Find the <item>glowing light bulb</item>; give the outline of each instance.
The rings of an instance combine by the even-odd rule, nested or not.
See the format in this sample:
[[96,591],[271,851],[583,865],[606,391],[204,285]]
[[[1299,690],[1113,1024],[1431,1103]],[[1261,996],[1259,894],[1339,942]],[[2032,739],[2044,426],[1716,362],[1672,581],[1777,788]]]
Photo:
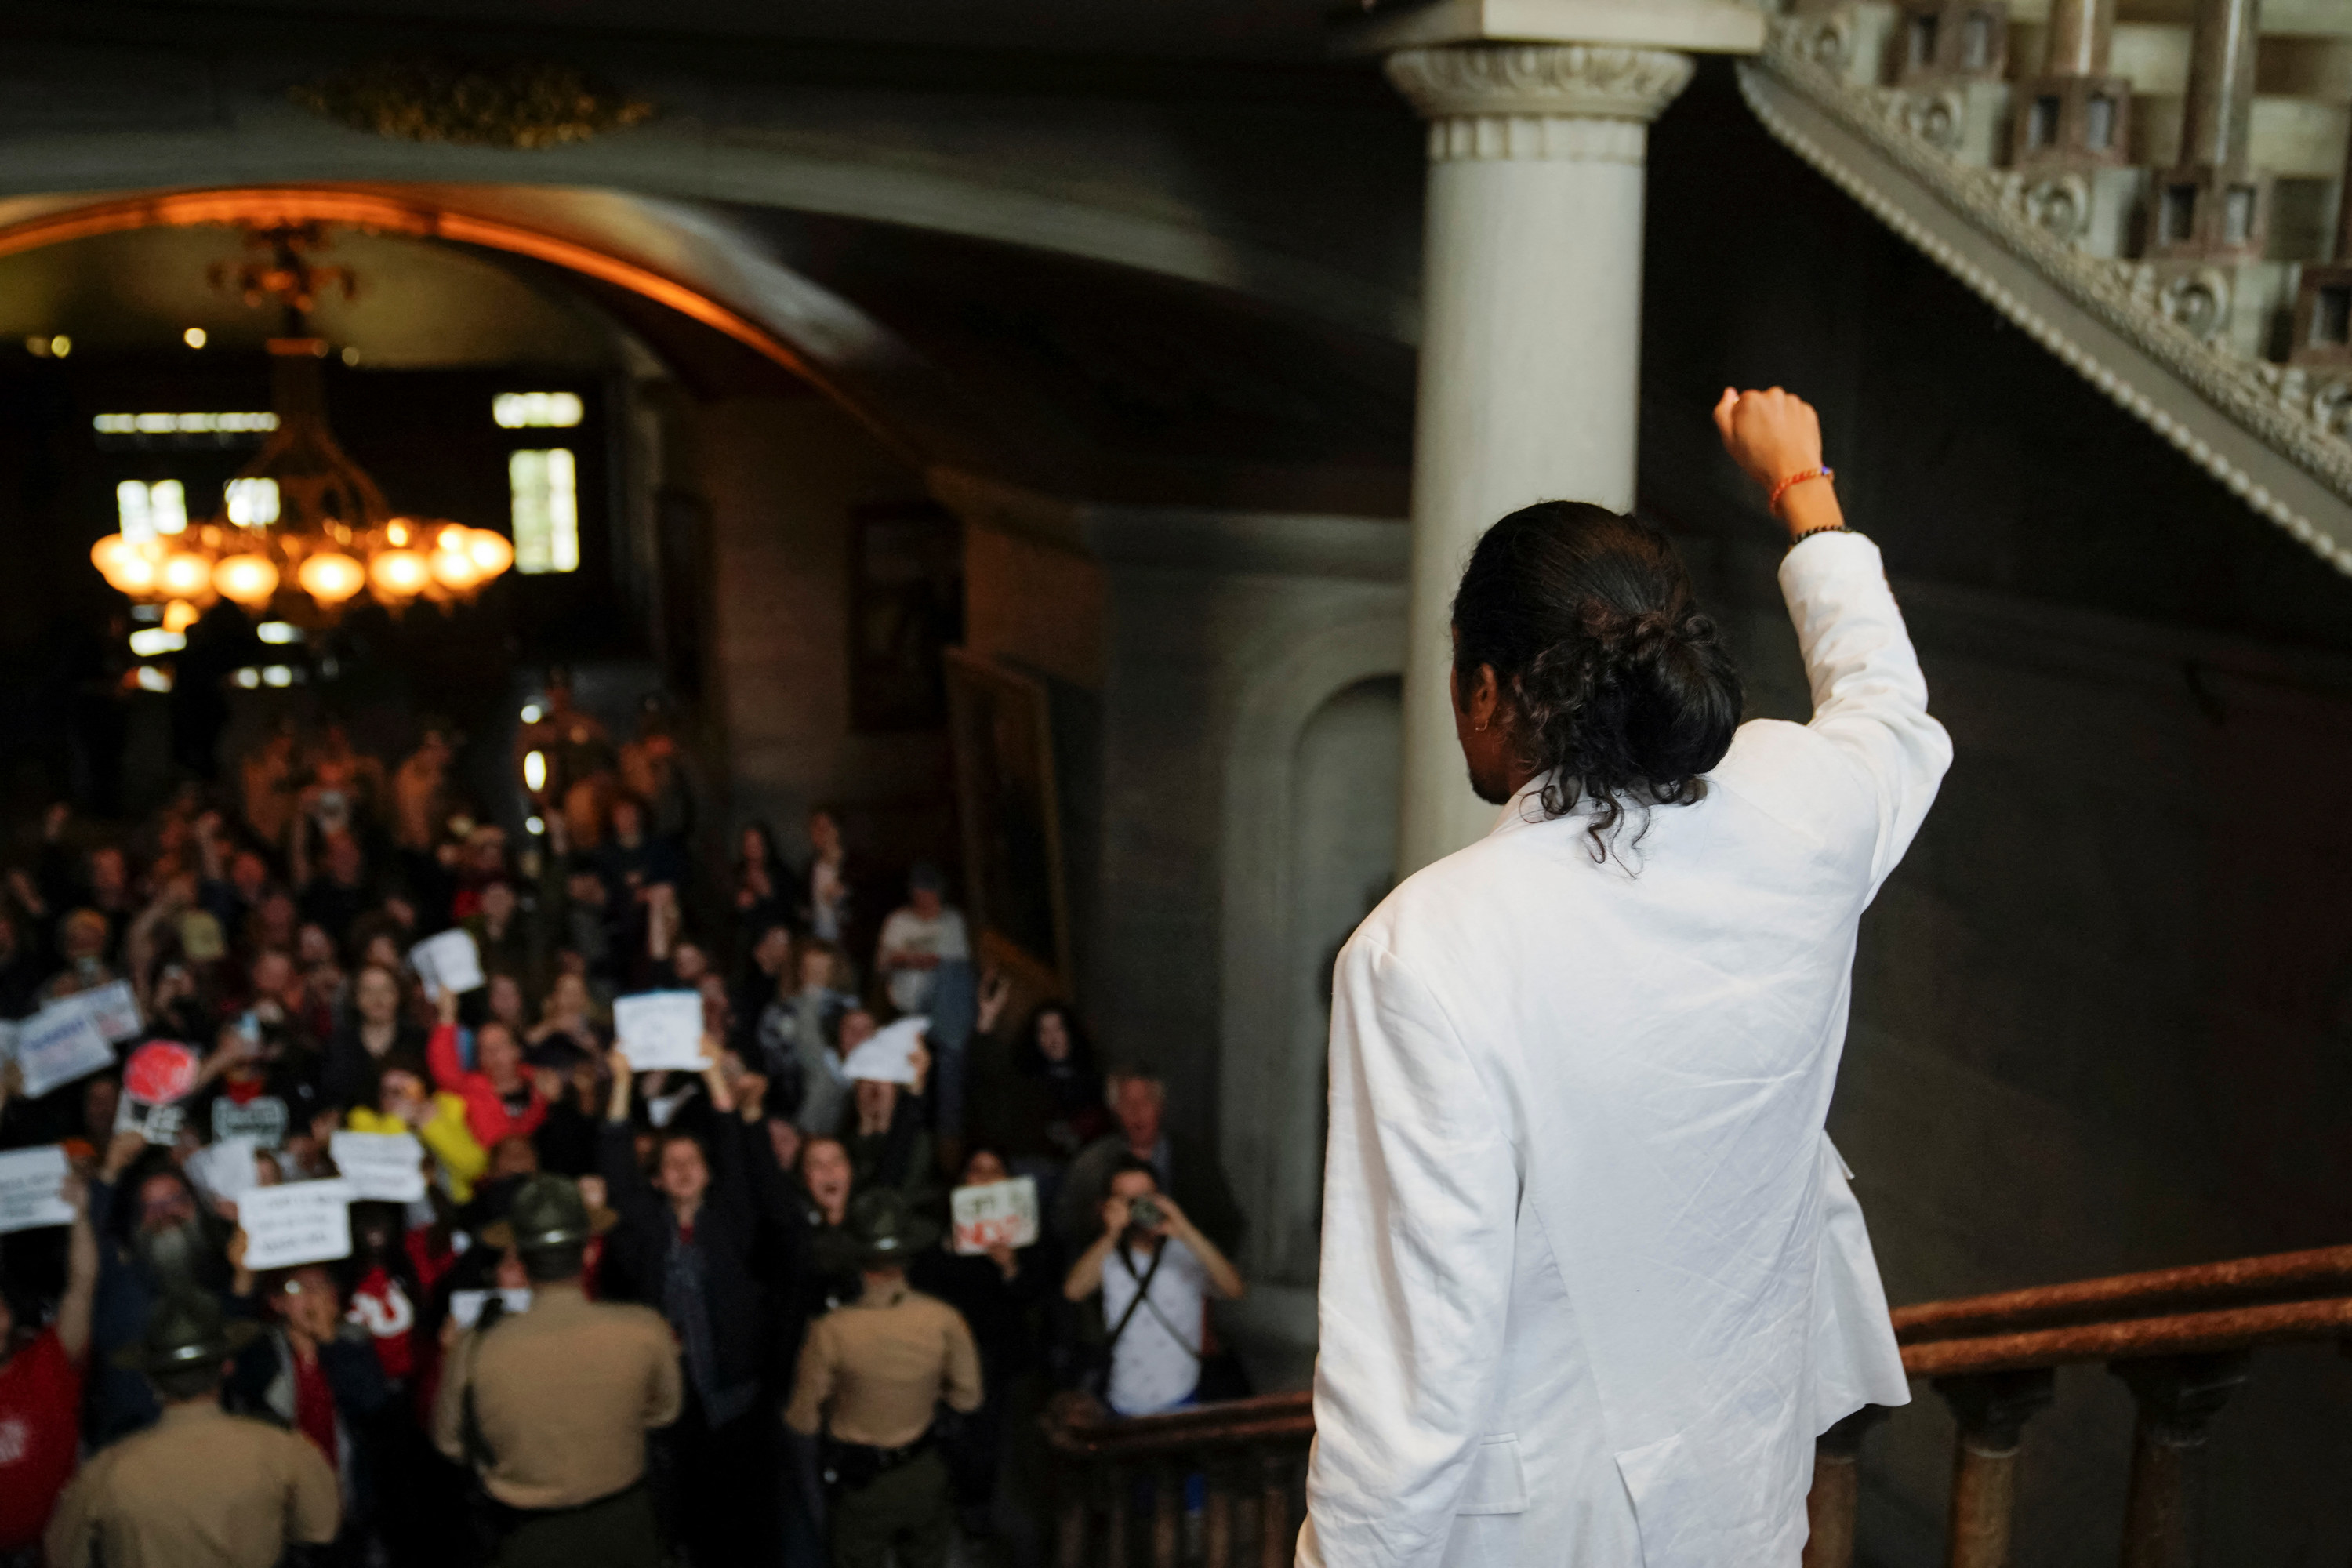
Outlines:
[[194,605],[184,599],[174,599],[165,608],[162,623],[163,629],[171,634],[184,634],[195,624],[199,617],[199,613]]
[[404,600],[424,590],[431,580],[430,569],[424,553],[402,547],[377,553],[368,567],[370,578],[379,594]]
[[404,521],[394,521],[386,527],[386,538],[393,546],[406,546],[410,541],[410,530]]
[[183,338],[187,346],[192,349],[203,349],[206,344],[208,338],[206,331],[200,327],[190,327],[184,331]]
[[465,549],[478,568],[478,581],[485,581],[502,574],[511,566],[514,557],[513,545],[503,535],[488,530],[473,529],[466,531]]
[[135,597],[154,592],[157,586],[159,574],[156,563],[147,555],[134,550],[116,556],[110,569],[102,567],[110,585],[124,595]]
[[331,608],[342,603],[360,591],[368,578],[364,568],[352,557],[331,551],[310,555],[297,571],[297,581],[303,591],[322,606]]
[[191,552],[181,551],[166,555],[157,570],[157,580],[163,591],[176,597],[186,598],[202,595],[212,584],[212,563],[203,556]]
[[445,547],[435,550],[429,558],[429,568],[434,580],[445,588],[460,594],[472,588],[480,581],[482,574],[469,553],[461,548],[454,549]]
[[215,567],[211,580],[217,593],[247,608],[257,608],[268,604],[277,588],[280,577],[277,566],[263,555],[247,552],[226,557]]
[[547,762],[544,752],[534,750],[528,752],[522,761],[523,778],[528,789],[535,793],[544,788],[547,777]]
[[137,556],[136,546],[119,532],[103,537],[91,547],[90,561],[111,584],[114,580],[118,562]]

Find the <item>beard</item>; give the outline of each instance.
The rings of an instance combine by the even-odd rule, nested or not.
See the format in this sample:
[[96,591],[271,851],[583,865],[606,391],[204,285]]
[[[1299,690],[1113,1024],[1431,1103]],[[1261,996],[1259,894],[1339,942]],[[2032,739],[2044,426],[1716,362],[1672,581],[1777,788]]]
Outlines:
[[1506,783],[1498,778],[1483,778],[1474,765],[1466,770],[1469,784],[1475,795],[1484,803],[1499,807],[1508,804],[1513,795]]

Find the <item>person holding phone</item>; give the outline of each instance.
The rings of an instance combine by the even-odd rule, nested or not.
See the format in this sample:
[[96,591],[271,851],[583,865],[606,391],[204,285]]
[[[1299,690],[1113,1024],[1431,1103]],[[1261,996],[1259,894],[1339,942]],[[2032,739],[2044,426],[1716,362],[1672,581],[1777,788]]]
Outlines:
[[1487,837],[1407,878],[1356,931],[1335,966],[1314,1447],[1297,1560],[1305,1568],[1565,1563],[1597,1568],[1797,1568],[1817,1435],[1861,1405],[1909,1398],[1862,1215],[1823,1126],[1843,1044],[1859,919],[1920,827],[1952,756],[1874,545],[1844,523],[1812,408],[1779,389],[1725,394],[1714,415],[1724,444],[1788,533],[1780,578],[1813,694],[1811,723],[1741,720],[1739,677],[1671,541],[1652,523],[1579,502],[1541,502],[1496,522],[1473,551],[1453,605],[1454,723],[1474,787],[1502,812]]

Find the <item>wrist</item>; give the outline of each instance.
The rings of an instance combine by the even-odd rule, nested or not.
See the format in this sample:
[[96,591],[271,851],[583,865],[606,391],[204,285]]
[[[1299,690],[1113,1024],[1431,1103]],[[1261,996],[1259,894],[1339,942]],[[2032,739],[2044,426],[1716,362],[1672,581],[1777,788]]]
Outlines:
[[1801,535],[1843,527],[1844,520],[1833,484],[1822,479],[1796,484],[1784,491],[1775,510],[1792,540]]
[[1778,479],[1770,488],[1768,499],[1768,509],[1777,516],[1784,516],[1788,500],[1801,491],[1830,489],[1834,483],[1834,471],[1817,460],[1809,465],[1781,468]]

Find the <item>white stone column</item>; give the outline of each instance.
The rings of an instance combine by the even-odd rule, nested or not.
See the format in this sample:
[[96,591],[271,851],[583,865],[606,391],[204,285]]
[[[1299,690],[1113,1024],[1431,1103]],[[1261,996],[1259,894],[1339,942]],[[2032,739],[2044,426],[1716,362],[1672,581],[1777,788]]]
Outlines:
[[1412,520],[1412,540],[1398,873],[1401,878],[1483,836],[1496,814],[1471,793],[1456,742],[1448,689],[1451,599],[1473,543],[1500,516],[1537,500],[1562,498],[1627,510],[1634,501],[1647,124],[1689,83],[1695,62],[1675,50],[1568,44],[1473,44],[1404,49],[1388,57],[1389,77],[1429,123],[1424,279]]

